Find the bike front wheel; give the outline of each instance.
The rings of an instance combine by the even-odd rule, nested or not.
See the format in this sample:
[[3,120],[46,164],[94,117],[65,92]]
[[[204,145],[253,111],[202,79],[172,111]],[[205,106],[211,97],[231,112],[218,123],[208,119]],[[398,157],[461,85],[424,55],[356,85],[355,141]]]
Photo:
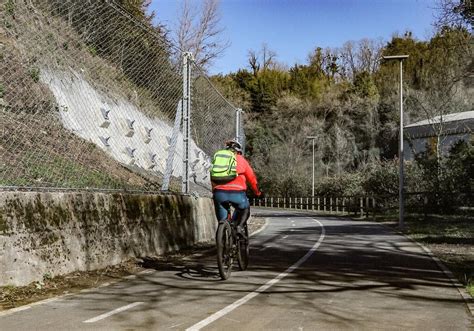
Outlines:
[[220,276],[224,281],[230,277],[233,261],[233,257],[232,250],[233,243],[232,232],[231,227],[228,221],[223,222],[219,223],[216,236],[217,256],[217,262]]

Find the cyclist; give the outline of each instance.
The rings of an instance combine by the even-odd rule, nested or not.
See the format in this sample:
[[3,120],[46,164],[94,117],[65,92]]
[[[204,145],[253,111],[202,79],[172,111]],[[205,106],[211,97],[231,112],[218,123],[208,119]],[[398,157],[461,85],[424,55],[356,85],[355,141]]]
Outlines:
[[257,180],[254,172],[247,160],[243,157],[241,144],[235,139],[225,142],[225,148],[236,153],[236,163],[237,177],[234,179],[224,184],[220,184],[212,183],[213,191],[213,196],[216,215],[218,220],[222,220],[227,217],[228,209],[231,204],[237,211],[234,215],[234,219],[240,220],[237,226],[237,233],[245,237],[244,227],[250,215],[250,205],[246,194],[247,186],[247,181],[250,185],[250,187],[257,197],[261,195],[259,188],[258,190]]

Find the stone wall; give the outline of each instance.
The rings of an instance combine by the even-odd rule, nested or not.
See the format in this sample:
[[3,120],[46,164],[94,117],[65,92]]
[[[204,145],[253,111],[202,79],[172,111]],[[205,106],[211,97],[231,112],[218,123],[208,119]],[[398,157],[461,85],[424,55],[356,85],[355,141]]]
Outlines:
[[92,270],[119,263],[127,258],[155,255],[188,247],[194,244],[213,241],[216,227],[216,222],[211,199],[176,195],[81,193],[0,192],[0,285],[24,285],[41,279],[46,275],[55,275],[64,274],[78,270]]

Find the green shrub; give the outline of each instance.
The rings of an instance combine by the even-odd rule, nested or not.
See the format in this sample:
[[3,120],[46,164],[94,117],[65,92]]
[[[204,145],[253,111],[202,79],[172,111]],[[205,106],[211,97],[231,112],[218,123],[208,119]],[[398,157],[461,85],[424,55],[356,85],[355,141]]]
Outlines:
[[32,67],[31,69],[30,67],[29,73],[31,78],[34,82],[38,82],[40,78],[40,69],[37,67]]
[[88,48],[89,52],[92,56],[96,56],[97,54],[97,49],[95,47],[91,46],[89,47]]
[[15,13],[15,5],[13,0],[8,0],[5,4],[5,11],[8,15],[13,16]]
[[351,196],[364,195],[365,191],[362,185],[363,180],[362,173],[357,172],[355,173],[345,173],[341,175],[334,177],[323,178],[319,181],[315,187],[315,194],[321,196]]
[[388,161],[384,162],[380,161],[381,162],[374,162],[367,166],[362,185],[365,192],[369,195],[382,196],[393,195],[397,194],[398,190],[398,183],[399,179],[398,172],[398,161]]

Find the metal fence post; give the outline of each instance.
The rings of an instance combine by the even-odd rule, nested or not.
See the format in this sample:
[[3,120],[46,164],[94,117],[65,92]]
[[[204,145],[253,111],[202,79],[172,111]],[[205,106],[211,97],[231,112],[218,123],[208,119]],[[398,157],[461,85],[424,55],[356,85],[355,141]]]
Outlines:
[[365,202],[366,211],[365,213],[367,219],[369,215],[369,197],[366,197]]
[[428,215],[427,207],[429,202],[428,197],[425,193],[423,196],[423,210],[424,220],[427,220],[427,213]]
[[240,142],[240,113],[241,109],[237,108],[235,114],[236,118],[235,119],[235,135],[236,139]]
[[364,216],[363,203],[363,198],[360,198],[360,217],[362,218]]
[[183,55],[183,100],[182,104],[183,114],[182,121],[183,119],[183,162],[182,185],[182,193],[188,194],[190,190],[189,184],[190,170],[190,151],[191,143],[190,145],[191,133],[191,68],[192,54],[189,52],[185,52]]

